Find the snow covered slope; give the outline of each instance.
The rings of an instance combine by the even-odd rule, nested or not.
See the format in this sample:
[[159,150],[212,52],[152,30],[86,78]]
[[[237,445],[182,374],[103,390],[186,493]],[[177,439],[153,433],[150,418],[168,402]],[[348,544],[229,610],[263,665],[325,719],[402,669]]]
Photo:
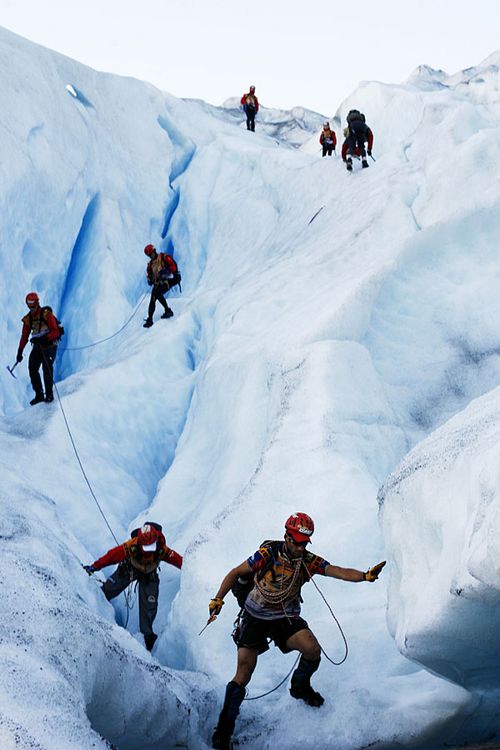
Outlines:
[[[262,131],[267,135],[276,139],[282,145],[288,144],[294,147],[301,147],[314,134],[320,134],[325,116],[298,105],[289,111],[263,106],[261,102],[256,120],[256,127],[258,131]],[[239,97],[231,97],[224,102],[221,108],[211,107],[213,114],[227,120],[229,116],[241,128],[246,128],[246,118],[241,108]],[[316,143],[319,151],[318,135],[316,135]]]
[[[35,288],[63,319],[67,332],[58,356],[58,389],[71,432],[92,488],[117,539],[148,517],[163,523],[168,543],[186,556],[182,572],[163,566],[157,630],[160,635],[152,660],[142,647],[134,608],[125,633],[123,600],[112,607],[79,568],[115,544],[79,469],[58,403],[25,408],[30,390],[24,364],[1,380],[0,459],[3,471],[1,521],[4,600],[1,685],[5,747],[80,748],[105,747],[103,736],[121,749],[206,748],[236,656],[229,636],[237,608],[229,596],[221,617],[198,638],[207,616],[207,604],[227,570],[245,559],[264,538],[281,538],[284,518],[301,508],[317,521],[313,549],[335,563],[364,569],[387,556],[377,519],[377,489],[415,443],[499,382],[497,312],[498,142],[497,65],[492,61],[454,78],[425,68],[403,85],[364,84],[341,108],[361,107],[374,131],[376,166],[348,176],[340,161],[285,147],[263,132],[249,133],[203,103],[178,100],[138,81],[100,74],[3,31],[0,35],[2,109],[0,173],[5,209],[0,218],[2,317],[0,343],[10,364],[15,357],[25,294]],[[314,684],[328,698],[321,712],[293,703],[285,687],[267,699],[244,704],[238,727],[243,747],[260,748],[438,747],[440,743],[499,731],[476,710],[489,688],[462,687],[435,676],[400,655],[386,627],[386,574],[375,585],[319,581],[349,637],[350,657],[339,669],[324,660]],[[171,296],[174,318],[143,330],[145,243],[173,250],[183,275],[183,293]],[[334,622],[315,590],[306,587],[304,613],[328,654],[337,661],[344,648]],[[249,692],[255,696],[279,683],[294,661],[273,651],[261,658]],[[104,344],[83,348],[120,330]],[[443,624],[435,618],[429,627],[438,633]]]
[[499,389],[496,388],[471,404],[416,447],[389,478],[381,490],[385,535],[393,561],[389,600],[389,626],[402,653],[481,696],[481,703],[475,716],[469,719],[469,730],[473,736],[476,722],[487,739],[498,732],[496,713],[499,695],[499,678],[500,546],[498,489],[499,483]]

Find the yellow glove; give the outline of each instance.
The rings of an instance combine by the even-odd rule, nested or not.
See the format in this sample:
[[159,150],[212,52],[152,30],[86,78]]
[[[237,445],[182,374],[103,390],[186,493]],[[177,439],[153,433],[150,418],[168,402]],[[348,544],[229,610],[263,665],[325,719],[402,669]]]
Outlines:
[[222,607],[224,603],[224,600],[219,598],[214,598],[210,600],[209,607],[209,612],[210,616],[216,616],[220,614]]
[[363,575],[363,580],[370,581],[368,582],[373,582],[378,579],[378,577],[381,571],[386,564],[386,561],[383,561],[372,567],[367,571]]

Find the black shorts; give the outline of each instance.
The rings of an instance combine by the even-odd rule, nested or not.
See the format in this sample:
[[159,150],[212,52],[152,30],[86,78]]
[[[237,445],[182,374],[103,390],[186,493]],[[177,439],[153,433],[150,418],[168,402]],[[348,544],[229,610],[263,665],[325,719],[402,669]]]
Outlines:
[[234,637],[237,646],[256,649],[260,655],[270,648],[267,639],[271,639],[280,650],[284,653],[288,653],[293,650],[286,646],[287,640],[297,632],[304,629],[308,629],[308,623],[300,617],[286,618],[287,617],[271,620],[265,620],[256,618],[244,611],[241,617],[238,629]]

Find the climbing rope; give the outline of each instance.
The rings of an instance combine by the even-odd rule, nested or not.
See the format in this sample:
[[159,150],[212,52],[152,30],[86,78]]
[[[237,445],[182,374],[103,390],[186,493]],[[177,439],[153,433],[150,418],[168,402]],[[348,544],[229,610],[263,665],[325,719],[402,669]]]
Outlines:
[[[283,584],[283,576],[281,579],[281,590],[273,597],[271,592],[265,591],[259,584],[257,579],[256,584],[261,595],[268,601],[274,603],[281,603],[285,617],[288,617],[284,605],[287,598],[292,598],[294,593],[290,596],[293,587],[298,577],[298,573],[303,566],[309,581],[311,581],[326,605],[338,627],[345,645],[345,653],[342,659],[337,662],[330,658],[321,645],[320,646],[321,652],[332,665],[338,666],[345,662],[348,656],[348,643],[339,621],[333,611],[326,598],[318,587],[304,562],[302,557],[294,564],[294,571],[290,585],[285,589],[282,588]],[[296,667],[301,657],[301,653],[299,653],[292,667],[283,679],[272,689],[260,695],[251,697],[245,697],[244,700],[256,700],[267,696],[280,688],[288,679]],[[237,626],[241,615],[241,610],[235,625]]]
[[280,688],[288,679],[292,673],[295,669],[301,657],[301,653],[299,653],[287,675],[272,689],[260,695],[251,697],[245,697],[244,700],[256,700],[265,697],[269,695]]
[[[258,579],[255,581],[255,585],[264,600],[273,605],[280,604],[282,605],[287,600],[293,599],[300,589],[300,583],[297,581],[300,575],[302,558],[300,558],[293,563],[294,571],[290,582],[286,589],[283,589],[283,575],[281,578],[281,586],[279,591],[269,591],[263,587]],[[286,613],[284,607],[283,607],[283,611]]]
[[61,352],[81,350],[94,347],[100,344],[110,340],[115,337],[125,329],[134,317],[138,311],[143,301],[148,294],[147,290],[143,295],[134,309],[132,313],[123,325],[116,332],[109,336],[95,342],[86,345],[74,347],[66,347],[60,350]]
[[[66,428],[78,463],[81,471],[92,497],[94,500],[117,546],[119,543],[98,500],[86,473],[77,448],[68,422],[57,385],[54,381],[53,383],[53,387],[55,391]],[[128,590],[124,592],[125,602],[127,610],[127,616],[126,620],[128,621],[129,612],[131,608],[129,598],[130,594]],[[44,361],[47,367],[49,367],[43,348],[41,350]]]
[[321,651],[324,655],[328,661],[330,661],[333,665],[338,666],[345,662],[348,656],[348,645],[347,640],[344,633],[339,621],[335,615],[333,611],[326,598],[321,591],[311,575],[305,564],[302,559],[302,564],[310,580],[320,595],[330,612],[338,627],[345,645],[345,653],[343,658],[338,662],[336,662],[330,658],[321,645],[320,644]]

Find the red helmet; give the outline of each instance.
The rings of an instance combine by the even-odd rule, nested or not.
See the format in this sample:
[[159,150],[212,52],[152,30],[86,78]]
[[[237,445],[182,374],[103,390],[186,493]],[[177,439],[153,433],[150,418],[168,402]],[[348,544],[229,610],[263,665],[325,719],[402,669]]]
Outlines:
[[251,85],[249,89],[251,93],[255,92],[255,86],[253,85]]
[[26,295],[25,301],[26,303],[29,307],[34,307],[39,304],[39,298],[37,293],[35,292],[31,292]]
[[310,516],[302,512],[298,512],[290,516],[285,523],[285,528],[295,541],[300,542],[309,542],[311,536],[314,532],[314,523]]
[[155,245],[149,244],[145,246],[144,251],[144,252],[146,255],[151,257],[156,251]]
[[160,536],[160,532],[152,525],[147,523],[138,531],[138,540],[139,544],[144,551],[152,551],[156,550],[157,542]]

